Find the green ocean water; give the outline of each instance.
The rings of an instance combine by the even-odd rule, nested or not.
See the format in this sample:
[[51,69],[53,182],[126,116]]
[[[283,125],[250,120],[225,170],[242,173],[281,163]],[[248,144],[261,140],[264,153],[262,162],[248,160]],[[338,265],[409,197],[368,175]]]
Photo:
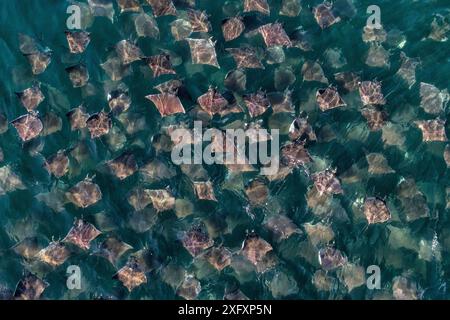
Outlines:
[[[88,29],[92,39],[85,53],[77,56],[69,54],[65,36],[68,1],[52,0],[0,0],[0,111],[11,121],[26,112],[15,93],[38,81],[46,98],[38,108],[40,116],[52,112],[61,117],[63,124],[60,131],[28,143],[22,143],[12,125],[0,137],[0,146],[4,154],[0,167],[9,166],[22,180],[27,189],[0,195],[0,287],[13,292],[21,277],[31,270],[49,283],[41,299],[91,299],[97,297],[125,299],[180,299],[175,290],[163,280],[162,272],[169,263],[180,266],[201,281],[201,291],[196,299],[222,299],[226,288],[237,287],[250,299],[353,299],[392,298],[393,278],[403,275],[416,282],[422,299],[449,299],[447,287],[450,269],[450,225],[446,191],[450,184],[449,171],[443,157],[445,142],[424,143],[413,121],[434,119],[420,108],[419,82],[430,83],[441,90],[450,89],[450,44],[427,39],[434,16],[438,13],[449,17],[450,1],[371,1],[353,0],[356,14],[324,30],[319,28],[309,8],[322,2],[303,0],[301,14],[294,18],[278,15],[281,1],[269,0],[271,15],[246,14],[249,28],[276,21],[282,22],[289,36],[299,27],[311,32],[313,50],[306,52],[296,48],[284,49],[285,61],[280,64],[265,64],[265,70],[247,69],[247,94],[262,88],[268,93],[277,91],[273,75],[278,67],[290,67],[297,78],[290,86],[296,114],[306,112],[317,134],[326,126],[332,127],[337,138],[329,142],[317,142],[307,147],[311,154],[336,169],[341,180],[354,164],[367,172],[366,153],[383,153],[394,173],[378,176],[366,175],[356,183],[341,182],[345,194],[334,196],[337,209],[326,218],[320,217],[307,205],[307,192],[313,184],[298,168],[283,180],[268,183],[270,196],[264,208],[250,208],[243,190],[232,192],[223,187],[228,180],[227,171],[221,166],[205,166],[215,187],[218,203],[197,201],[189,187],[188,178],[177,168],[177,176],[167,180],[143,183],[138,173],[121,182],[103,169],[103,165],[126,150],[133,151],[140,166],[158,156],[152,141],[166,121],[144,96],[156,92],[152,87],[172,77],[152,78],[147,66],[138,62],[132,65],[132,72],[121,81],[128,87],[132,101],[130,113],[146,122],[144,130],[126,135],[126,145],[116,151],[105,138],[93,140],[77,131],[72,131],[64,113],[84,103],[89,114],[108,108],[105,89],[112,83],[100,66],[120,40],[132,39],[147,56],[158,54],[160,49],[170,50],[183,61],[175,69],[192,97],[198,97],[212,85],[224,91],[224,77],[236,65],[224,49],[248,43],[264,49],[261,37],[247,39],[244,35],[230,43],[224,42],[220,26],[225,17],[223,0],[197,0],[195,9],[208,11],[220,67],[193,65],[187,41],[175,42],[170,31],[171,15],[157,18],[160,35],[159,40],[137,37],[131,12],[122,14],[114,0],[115,15],[113,23],[105,17],[95,17]],[[403,128],[404,143],[391,147],[384,142],[380,131],[370,133],[359,111],[358,95],[343,95],[349,106],[322,113],[310,99],[323,84],[302,81],[301,68],[305,60],[318,60],[331,84],[334,73],[341,71],[359,71],[363,80],[382,80],[389,120]],[[180,235],[194,221],[212,221],[220,231],[214,241],[238,253],[247,231],[254,230],[271,244],[279,260],[276,268],[262,274],[246,266],[239,269],[230,266],[219,272],[203,261],[191,257],[181,244]],[[365,269],[372,264],[381,269],[381,290],[369,290],[364,283],[349,292],[336,270],[329,273],[336,280],[331,291],[319,290],[312,280],[315,272],[320,269],[315,249],[309,247],[304,224],[320,222],[330,226],[334,233],[333,245],[344,253],[350,262]],[[87,252],[76,251],[59,267],[43,271],[13,251],[12,247],[25,237],[36,236],[44,247],[51,241],[64,238],[76,217],[85,219],[103,231]],[[136,185],[154,189],[170,188],[177,198],[189,198],[194,204],[194,213],[186,218],[178,218],[173,211],[161,213],[148,231],[138,233],[131,222],[136,215],[127,200],[127,195]],[[368,15],[365,9],[373,3],[381,8],[381,21],[385,30],[399,29],[407,41],[402,48],[385,45],[390,51],[389,68],[373,68],[364,64],[369,46],[361,38]],[[94,176],[103,196],[100,202],[84,210],[67,203],[61,212],[56,212],[36,199],[36,195],[50,191],[56,184],[68,189],[87,176]],[[126,263],[128,254],[146,247],[152,251],[156,266],[147,274],[147,282],[129,293],[113,275]],[[73,148],[81,141],[87,146],[90,158],[59,180],[49,175],[43,167],[45,159],[59,150]],[[410,222],[405,220],[397,192],[399,182],[411,177],[425,197],[430,216]],[[26,59],[19,50],[19,33],[33,37],[53,51],[51,64],[43,74],[34,76]],[[369,226],[353,207],[358,199],[375,196],[386,199],[393,216],[390,222]],[[286,215],[304,232],[279,242],[263,225],[264,217],[277,211]],[[112,235],[133,246],[133,250],[123,256],[116,268],[104,258],[94,254],[100,242]],[[422,61],[416,72],[416,82],[411,88],[395,75],[401,65],[400,52]],[[80,62],[86,63],[90,76],[88,88],[73,88],[65,68]],[[83,276],[82,290],[67,290],[66,271],[68,265],[79,265]],[[329,48],[339,48],[347,62],[342,68],[333,68],[323,53]],[[109,218],[113,227],[102,230],[97,217]],[[187,112],[194,107],[195,101],[184,99],[183,104]],[[257,173],[243,174],[243,184],[248,183]],[[242,2],[229,0],[226,5],[235,4],[242,13]],[[123,125],[113,118],[113,126],[123,131]],[[192,116],[188,114],[167,121],[180,121]],[[271,118],[269,113],[262,116],[266,127]],[[402,236],[393,237],[393,230],[403,230]],[[448,112],[444,112],[439,118],[449,121]],[[150,6],[144,4],[144,11],[151,14]],[[186,8],[174,1],[178,10]],[[170,154],[159,155],[169,161]]]

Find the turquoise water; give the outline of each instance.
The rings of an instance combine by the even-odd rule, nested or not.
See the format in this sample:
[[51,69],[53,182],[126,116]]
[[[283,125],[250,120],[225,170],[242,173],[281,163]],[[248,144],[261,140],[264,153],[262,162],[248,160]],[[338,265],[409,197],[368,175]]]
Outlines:
[[[213,183],[218,202],[198,201],[192,191],[188,177],[176,166],[176,176],[159,181],[144,181],[138,172],[121,182],[105,169],[105,162],[118,156],[124,151],[132,151],[140,167],[156,157],[170,162],[170,153],[158,153],[152,141],[163,125],[185,121],[194,117],[189,111],[194,108],[196,98],[213,86],[225,92],[224,78],[236,65],[224,49],[248,43],[264,50],[263,38],[242,36],[228,43],[224,42],[220,26],[226,16],[223,10],[225,1],[197,0],[194,8],[208,12],[220,68],[192,64],[187,41],[174,41],[170,28],[173,16],[156,17],[160,33],[160,39],[137,38],[132,13],[122,13],[114,0],[114,22],[104,17],[93,17],[87,29],[91,34],[91,43],[82,55],[70,55],[65,37],[68,1],[46,0],[2,0],[0,4],[0,107],[9,122],[26,112],[14,93],[39,82],[46,99],[38,107],[40,117],[52,112],[62,118],[62,128],[57,132],[23,144],[12,124],[0,137],[0,146],[4,155],[0,167],[8,166],[23,182],[25,188],[0,195],[0,286],[12,291],[26,272],[32,271],[49,284],[41,299],[89,299],[97,297],[111,297],[121,299],[181,299],[162,276],[168,264],[178,265],[201,282],[201,291],[196,299],[222,299],[226,287],[238,287],[249,299],[351,299],[394,298],[392,287],[397,276],[404,276],[418,286],[417,297],[425,299],[447,299],[450,240],[446,190],[449,186],[449,171],[443,157],[446,142],[422,142],[420,131],[412,122],[437,118],[420,108],[419,86],[421,82],[432,84],[441,90],[450,89],[450,45],[428,39],[434,15],[440,14],[449,18],[449,1],[353,1],[356,14],[321,31],[309,9],[320,1],[302,1],[302,10],[298,17],[279,16],[280,1],[270,0],[271,16],[246,13],[246,32],[265,23],[279,21],[291,37],[299,26],[309,32],[313,50],[307,52],[296,48],[284,49],[285,61],[279,64],[269,64],[263,59],[265,69],[246,69],[247,85],[245,93],[253,93],[260,88],[269,93],[277,91],[273,75],[278,67],[291,68],[296,79],[290,86],[296,116],[305,111],[317,135],[330,126],[337,137],[329,142],[320,140],[306,145],[316,162],[309,168],[313,173],[329,166],[336,168],[344,193],[332,197],[333,203],[324,215],[307,205],[307,191],[315,186],[300,168],[279,181],[267,182],[270,197],[262,207],[251,207],[242,187],[231,182],[224,166],[205,166]],[[154,86],[173,77],[169,75],[154,79],[145,63],[133,62],[130,74],[121,81],[128,87],[132,101],[128,114],[145,121],[145,126],[135,133],[124,133],[126,129],[116,116],[113,120],[113,129],[125,134],[124,147],[110,142],[107,136],[92,141],[86,132],[71,131],[65,113],[84,103],[89,114],[108,109],[106,97],[113,84],[100,66],[114,50],[115,44],[124,38],[135,42],[148,57],[167,49],[181,61],[174,67],[192,99],[181,99],[187,114],[163,119],[146,95],[155,93]],[[330,83],[334,84],[333,74],[340,71],[359,71],[362,79],[382,81],[389,121],[402,129],[403,141],[391,146],[385,142],[380,131],[370,132],[360,112],[361,104],[357,93],[342,94],[348,107],[321,112],[315,103],[315,91],[327,85],[304,81],[300,70],[305,60],[318,61]],[[42,267],[34,258],[27,261],[11,248],[26,237],[37,237],[42,248],[51,241],[64,238],[76,218],[83,218],[101,230],[102,234],[92,242],[89,251],[75,250],[63,264],[55,268]],[[364,283],[351,290],[347,287],[339,269],[328,272],[333,284],[331,290],[319,290],[313,280],[315,272],[321,269],[317,256],[319,247],[333,245],[346,255],[350,264],[364,269],[375,264],[381,269],[381,289],[369,290]],[[188,198],[194,205],[193,214],[183,218],[169,210],[144,223],[150,229],[139,233],[133,222],[137,214],[127,200],[130,191],[137,186],[153,189],[170,188],[176,198]],[[223,244],[235,254],[235,262],[219,272],[200,258],[193,259],[182,245],[179,235],[197,221],[216,224],[215,245]],[[402,48],[387,42],[382,44],[389,52],[390,67],[370,67],[365,62],[369,46],[361,38],[368,15],[365,9],[373,3],[381,8],[381,23],[386,31],[399,30],[406,41]],[[67,202],[58,213],[35,197],[54,188],[67,190],[88,175],[101,187],[102,201],[86,209],[81,209]],[[128,255],[143,248],[151,249],[155,262],[147,275],[147,282],[130,292],[112,276],[126,263]],[[254,230],[271,245],[278,259],[277,265],[265,273],[258,273],[249,262],[240,258],[239,250],[248,230]],[[45,159],[59,150],[75,148],[79,142],[87,146],[88,157],[79,164],[71,164],[68,174],[59,179],[49,175],[43,166]],[[413,179],[424,198],[429,216],[408,222],[398,194],[398,183],[407,178]],[[26,34],[52,50],[52,61],[44,73],[35,76],[19,48],[19,34]],[[369,226],[357,206],[362,198],[377,196],[385,199],[392,215],[388,222]],[[285,214],[302,232],[279,242],[262,223],[269,214]],[[114,235],[133,247],[114,266],[106,259],[95,254],[101,241]],[[396,75],[401,63],[400,52],[422,61],[415,74],[416,82],[411,88]],[[65,69],[80,62],[85,63],[90,73],[89,85],[83,88],[73,88]],[[334,238],[314,247],[304,225],[309,223],[322,223],[332,229]],[[381,152],[394,172],[382,175],[370,175],[365,155]],[[66,286],[66,270],[68,265],[79,265],[82,271],[82,290],[68,290]],[[329,48],[340,49],[347,63],[339,68],[334,68],[324,52]],[[356,183],[344,179],[352,167],[360,169]],[[242,174],[243,186],[257,176],[256,172]],[[268,112],[261,116],[265,128],[274,117]],[[242,12],[242,1],[227,1],[228,6],[237,5],[237,12]],[[100,223],[100,216],[111,220],[109,228]],[[215,118],[211,125],[218,127],[225,121]],[[151,8],[141,0],[145,12],[151,14]],[[174,3],[180,12],[187,8],[181,3]],[[448,121],[448,112],[442,112],[438,117]],[[291,114],[283,124],[288,126],[293,119]],[[191,38],[200,38],[199,33],[192,33]],[[232,192],[226,187],[227,183],[233,184]]]

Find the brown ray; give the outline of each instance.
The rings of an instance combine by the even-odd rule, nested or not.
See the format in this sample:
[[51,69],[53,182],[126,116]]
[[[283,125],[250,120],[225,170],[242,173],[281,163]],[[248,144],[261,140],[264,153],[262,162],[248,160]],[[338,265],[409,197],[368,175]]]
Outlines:
[[85,128],[87,124],[86,123],[89,117],[89,116],[85,111],[85,109],[83,105],[82,105],[77,108],[75,108],[69,111],[66,115],[69,121],[71,126],[71,130],[76,130]]
[[138,170],[138,166],[135,159],[134,155],[130,153],[124,153],[113,160],[109,161],[107,165],[115,176],[121,180],[125,179],[133,174]]
[[60,150],[54,155],[48,158],[45,163],[45,167],[48,171],[48,172],[52,174],[56,177],[59,178],[63,176],[68,172],[69,166],[69,159],[66,155],[64,150]]
[[249,12],[256,11],[261,13],[265,15],[270,15],[270,8],[268,3],[267,0],[244,0],[244,12]]
[[364,213],[369,224],[382,223],[388,221],[391,217],[390,211],[387,207],[385,202],[381,199],[374,197],[370,197],[365,200],[364,205]]
[[128,91],[120,88],[117,89],[112,91],[108,94],[107,98],[110,109],[113,114],[119,114],[128,110],[131,104],[131,99],[129,95]]
[[369,105],[384,105],[386,102],[384,96],[382,92],[381,82],[375,81],[364,81],[359,84],[359,92],[364,106]]
[[87,67],[83,64],[77,64],[79,65],[72,66],[65,69],[68,74],[69,74],[69,78],[74,88],[82,87],[86,85],[89,79],[89,73]]
[[143,58],[143,54],[140,48],[134,44],[133,44],[127,40],[121,40],[123,41],[119,41],[116,45],[116,52],[122,63],[122,64],[127,65],[135,61],[139,60]]
[[309,123],[307,117],[297,117],[299,118],[295,118],[291,125],[289,129],[289,136],[290,140],[294,140],[301,139],[305,137],[310,141],[316,141],[317,139],[316,135],[313,128],[312,127]]
[[358,90],[359,86],[357,85],[360,83],[361,79],[360,77],[357,73],[353,72],[339,72],[334,75],[335,80],[345,89],[350,92]]
[[334,194],[339,194],[343,193],[339,180],[335,176],[335,170],[326,169],[326,170],[316,173],[311,176],[315,186],[320,195],[325,194],[331,195]]
[[159,77],[160,75],[169,74],[176,74],[175,70],[173,68],[170,60],[170,56],[167,54],[160,54],[158,55],[152,56],[145,59],[147,64],[151,68],[154,77]]
[[256,117],[265,113],[268,108],[270,107],[270,103],[265,93],[266,92],[258,91],[257,93],[246,95],[243,96],[243,99],[248,109],[249,113],[251,117]]
[[177,294],[178,295],[186,300],[192,300],[196,299],[199,294],[201,290],[201,283],[195,277],[191,275],[187,275],[181,283],[176,292]]
[[67,31],[65,32],[70,52],[74,54],[76,54],[83,53],[86,49],[90,42],[90,34],[89,32],[81,31]]
[[208,114],[213,115],[221,112],[228,105],[228,101],[214,88],[210,87],[207,92],[199,97],[198,97],[197,101],[201,108],[207,112]]
[[117,2],[120,8],[121,13],[128,12],[140,12],[141,8],[140,3],[138,0],[117,0]]
[[217,201],[211,181],[207,181],[205,182],[193,182],[195,192],[198,199],[203,200]]
[[171,15],[175,16],[177,15],[177,11],[172,1],[173,0],[147,0],[147,1],[152,8],[153,14],[156,17],[158,17],[166,15]]
[[109,133],[109,131],[112,125],[112,121],[108,113],[101,111],[101,112],[91,115],[86,122],[87,127],[90,133],[92,139],[100,137]]
[[137,257],[130,257],[125,266],[120,269],[115,276],[118,280],[122,282],[123,284],[128,290],[130,292],[135,288],[147,282],[147,278],[144,271],[143,271],[136,258]]
[[51,62],[52,52],[51,50],[47,50],[43,51],[39,51],[29,54],[25,55],[28,60],[30,64],[32,69],[32,73],[35,75],[38,75],[42,73],[46,70],[48,66]]
[[161,212],[174,209],[175,205],[175,198],[169,191],[162,189],[158,190],[146,190],[147,194],[148,193],[151,200],[153,206],[158,213]]
[[16,288],[14,295],[14,300],[39,300],[43,292],[49,285],[49,284],[32,274],[27,274],[24,278],[20,280]]
[[204,254],[206,259],[212,266],[219,271],[223,270],[223,269],[231,264],[231,260],[232,254],[229,249],[226,248],[222,246],[218,247],[213,247],[208,251]]
[[88,250],[90,247],[90,243],[97,237],[102,233],[91,224],[81,219],[76,219],[73,226],[69,231],[65,238],[61,241],[71,243],[75,245],[84,250]]
[[205,250],[212,246],[213,246],[214,242],[209,236],[205,229],[204,225],[200,224],[201,225],[194,225],[183,235],[182,242],[183,245],[186,249],[193,257],[197,256]]
[[98,185],[94,183],[89,179],[86,179],[78,183],[67,192],[66,195],[67,199],[78,207],[85,208],[89,207],[89,206],[93,205],[102,199],[102,194],[100,189]]
[[211,38],[205,39],[198,39],[186,38],[190,47],[192,62],[194,64],[205,64],[220,68],[219,63],[218,65],[217,57],[215,49],[215,42],[213,42]]
[[319,25],[322,29],[324,29],[340,21],[340,17],[335,17],[332,10],[332,4],[330,3],[325,2],[325,3],[319,5],[313,8],[313,13],[316,20]]
[[245,28],[245,26],[243,22],[241,17],[233,17],[228,19],[227,19],[222,22],[222,31],[225,41],[229,41],[233,40],[237,38],[241,35]]
[[260,60],[257,56],[257,53],[255,49],[250,47],[244,47],[240,48],[227,48],[226,51],[230,53],[233,57],[238,68],[259,68],[264,69],[264,67]]
[[53,267],[56,267],[64,263],[68,259],[70,255],[70,251],[66,247],[65,245],[60,242],[51,242],[48,246],[40,251],[36,256],[37,259]]
[[414,123],[421,129],[423,138],[422,138],[424,142],[435,141],[447,141],[447,139],[445,129],[445,122],[447,121],[440,119],[434,119],[436,120],[431,120],[415,121]]
[[160,94],[147,95],[146,98],[153,102],[158,110],[162,117],[174,114],[181,113],[185,113],[184,107],[179,99],[176,95],[168,93],[162,93]]
[[192,31],[195,32],[204,32],[206,33],[210,31],[211,27],[211,25],[208,19],[208,15],[207,15],[206,11],[201,11],[192,9],[188,9],[187,11],[187,15],[190,23],[192,27]]
[[254,232],[250,232],[246,237],[242,245],[242,253],[253,265],[258,266],[262,262],[263,262],[266,255],[273,250],[272,246],[258,235]]
[[280,46],[291,47],[292,45],[291,41],[287,35],[281,23],[269,23],[258,28],[258,30],[262,36],[267,47]]
[[16,129],[21,139],[25,142],[33,139],[39,135],[43,129],[43,125],[40,119],[35,115],[30,113],[19,117],[11,122],[11,123]]
[[33,85],[32,87],[28,88],[21,92],[17,92],[16,94],[17,96],[20,100],[23,106],[29,111],[36,109],[41,102],[44,101],[45,97],[40,89],[39,85]]
[[97,254],[105,258],[114,266],[116,266],[119,260],[125,253],[133,248],[132,246],[124,242],[113,236],[103,241],[101,245]]
[[304,142],[297,140],[282,147],[281,152],[281,162],[282,164],[291,168],[296,167],[304,167],[308,163],[312,161],[312,159],[308,151],[304,146]]
[[380,108],[379,108],[375,106],[368,105],[370,106],[365,107],[361,110],[361,114],[362,114],[364,118],[366,118],[368,126],[371,131],[377,131],[381,129],[385,124],[388,118],[388,117],[387,113]]
[[339,107],[344,106],[346,106],[346,104],[340,96],[337,90],[337,88],[333,87],[329,87],[325,89],[319,89],[316,94],[316,99],[320,109],[323,111],[325,111]]

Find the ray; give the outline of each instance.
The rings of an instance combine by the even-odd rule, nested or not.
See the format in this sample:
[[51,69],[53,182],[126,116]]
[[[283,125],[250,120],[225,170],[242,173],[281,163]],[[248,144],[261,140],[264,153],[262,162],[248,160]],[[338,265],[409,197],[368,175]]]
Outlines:
[[181,113],[185,113],[184,107],[179,99],[176,95],[168,93],[163,93],[159,94],[155,94],[146,96],[146,98],[153,102],[161,115],[163,117],[174,114]]

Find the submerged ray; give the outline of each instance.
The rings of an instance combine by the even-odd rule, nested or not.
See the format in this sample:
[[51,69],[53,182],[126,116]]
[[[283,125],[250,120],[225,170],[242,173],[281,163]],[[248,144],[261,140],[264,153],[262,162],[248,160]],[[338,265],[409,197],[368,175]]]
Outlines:
[[56,267],[64,263],[69,257],[71,253],[63,243],[59,242],[51,242],[48,246],[40,251],[36,256],[38,260],[47,264],[53,267]]
[[139,37],[148,37],[154,39],[159,39],[160,35],[160,31],[157,23],[154,17],[149,15],[144,12],[143,12],[136,16],[136,17],[134,21],[135,25],[136,32]]
[[140,48],[134,44],[127,40],[122,40],[117,43],[115,48],[117,54],[121,61],[124,65],[127,65],[135,61],[141,60],[144,56]]
[[279,14],[282,15],[289,17],[297,17],[300,13],[302,9],[300,0],[282,0],[280,9]]
[[109,168],[114,175],[121,180],[125,179],[134,174],[138,170],[138,166],[135,157],[132,153],[125,152],[121,155],[113,160],[109,161],[107,164]]
[[68,172],[69,168],[69,159],[66,155],[64,150],[60,150],[56,153],[58,154],[53,155],[47,159],[45,163],[45,167],[48,171],[50,173],[54,175],[55,177],[60,178],[66,174]]
[[334,76],[335,80],[345,89],[349,92],[355,91],[358,90],[359,86],[358,84],[362,81],[360,77],[357,73],[353,72],[339,72],[341,73],[336,73]]
[[122,13],[129,12],[140,12],[141,8],[140,3],[138,0],[117,0],[117,3],[120,9],[121,14]]
[[416,82],[416,69],[420,64],[420,59],[418,58],[411,58],[407,57],[405,53],[401,51],[400,55],[401,61],[401,65],[399,69],[396,74],[398,77],[402,78],[408,85],[410,89]]
[[328,84],[328,79],[326,78],[322,68],[319,63],[318,63],[314,61],[308,60],[303,64],[301,72],[304,80],[307,81],[315,81],[323,83]]
[[441,91],[438,88],[431,84],[421,82],[420,87],[421,107],[428,113],[432,114],[437,115],[443,112],[450,98],[450,96],[447,89]]
[[112,236],[103,241],[100,246],[97,254],[105,258],[115,267],[120,258],[127,252],[133,248],[132,246],[122,241],[116,237]]
[[87,68],[86,65],[82,64],[77,64],[79,65],[72,66],[65,69],[68,74],[69,74],[69,78],[74,88],[77,88],[82,87],[86,85],[89,79],[89,73]]
[[16,287],[14,295],[14,299],[19,300],[39,300],[41,296],[44,291],[49,285],[48,283],[42,280],[36,276],[32,274],[27,274],[24,278],[20,280]]
[[362,116],[366,119],[367,123],[368,126],[371,131],[377,131],[381,129],[385,124],[388,119],[388,116],[386,112],[379,107],[370,105],[364,107],[361,111]]
[[90,179],[86,178],[86,179],[78,183],[73,187],[66,193],[67,198],[76,206],[82,208],[86,208],[90,206],[95,204],[102,199],[102,193],[98,185],[92,182]]
[[69,111],[66,115],[69,121],[71,128],[72,131],[81,129],[85,128],[87,124],[86,123],[89,117],[89,115],[87,114],[83,105],[80,106]]
[[131,98],[130,98],[128,90],[124,88],[120,87],[110,92],[107,97],[108,103],[109,106],[112,113],[116,115],[121,113],[127,111],[131,105]]
[[51,62],[52,58],[52,51],[48,49],[47,49],[43,51],[39,51],[25,55],[29,62],[32,70],[33,75],[38,75],[43,73],[47,68]]

